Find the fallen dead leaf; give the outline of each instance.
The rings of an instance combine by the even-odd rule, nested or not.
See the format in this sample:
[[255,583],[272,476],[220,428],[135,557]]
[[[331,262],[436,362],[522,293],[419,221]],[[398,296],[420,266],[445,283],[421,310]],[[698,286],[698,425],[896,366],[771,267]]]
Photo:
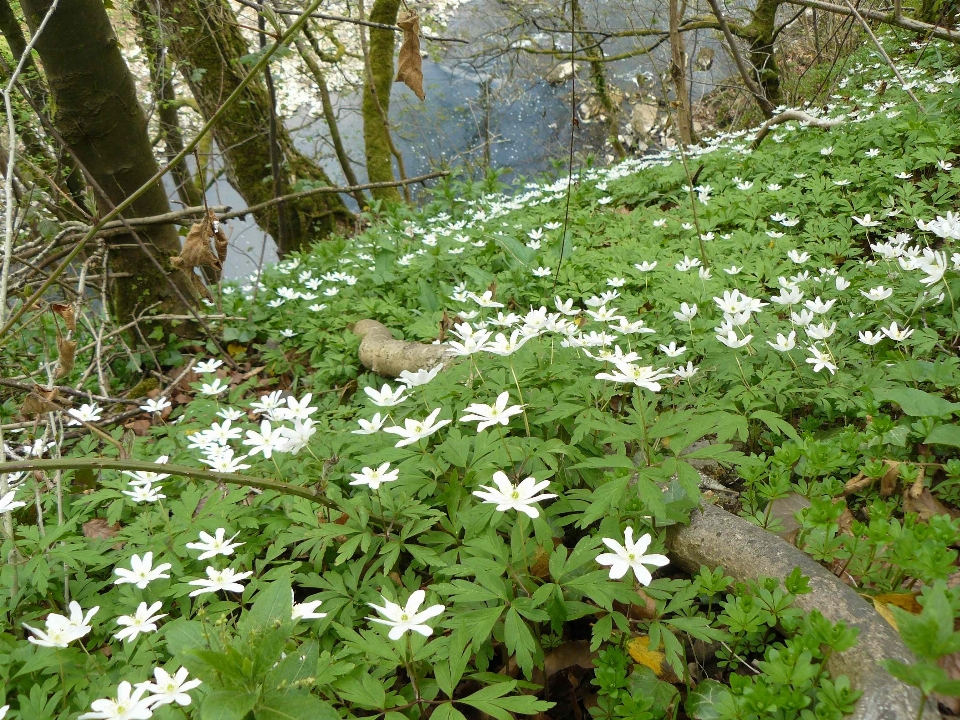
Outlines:
[[947,515],[954,519],[960,518],[960,512],[948,508],[941,503],[930,493],[929,489],[924,487],[919,495],[914,498],[911,487],[904,491],[903,502],[903,509],[904,513],[912,512],[918,514],[921,520],[925,521],[936,515]]
[[881,484],[880,493],[882,497],[890,497],[896,490],[897,485],[900,473],[900,463],[893,461],[887,460],[885,461],[889,466],[885,474],[881,478]]
[[124,428],[131,430],[138,436],[142,437],[148,435],[151,427],[151,420],[142,418],[140,419],[131,420],[124,424]]
[[629,654],[634,661],[647,667],[654,671],[659,678],[663,673],[663,668],[664,654],[656,650],[649,649],[649,636],[637,636],[628,641],[626,646]]
[[874,478],[866,476],[861,472],[846,482],[842,494],[845,496],[865,489],[871,486],[875,480]]
[[110,526],[105,519],[99,518],[94,518],[82,524],[83,536],[92,539],[110,539],[116,536],[122,527],[119,522]]

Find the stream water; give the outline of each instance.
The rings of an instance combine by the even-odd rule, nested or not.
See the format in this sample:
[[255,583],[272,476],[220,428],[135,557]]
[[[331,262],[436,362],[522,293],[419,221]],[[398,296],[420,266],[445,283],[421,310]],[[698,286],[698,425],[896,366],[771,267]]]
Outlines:
[[[550,172],[553,159],[566,157],[570,136],[570,80],[554,85],[545,80],[562,61],[551,56],[496,52],[496,44],[483,39],[514,20],[497,0],[472,0],[457,9],[444,33],[471,40],[470,45],[424,43],[431,55],[423,60],[426,101],[421,103],[407,87],[396,83],[391,96],[390,116],[396,144],[403,155],[407,174],[413,176],[441,167],[462,167],[477,176],[486,167],[509,169],[503,179],[509,183]],[[659,94],[669,55],[667,43],[649,54],[608,63],[608,78],[624,95],[626,112],[646,95]],[[276,251],[272,240],[251,219],[230,221],[231,247],[224,276],[234,278],[255,273],[259,263],[276,261]],[[586,26],[614,30],[649,26],[657,16],[656,0],[629,2],[614,0],[583,1]],[[289,123],[299,149],[320,160],[334,182],[345,183],[329,145],[324,121],[300,112]],[[716,60],[709,69],[697,70],[691,60],[691,94],[694,100],[714,88],[719,80],[731,74],[731,65],[718,44],[707,32],[686,34],[688,56],[696,58],[702,47],[710,47]],[[344,143],[362,176],[363,142],[359,92],[334,97]],[[604,147],[605,127],[601,121],[584,117],[584,105],[579,105],[581,124],[574,142],[578,154],[593,153],[602,161],[612,159]],[[242,197],[222,178],[208,191],[208,203],[243,207]],[[609,56],[637,48],[640,39],[626,37],[604,47]],[[578,68],[578,104],[584,101],[588,78],[585,68]],[[526,40],[543,47],[550,36],[542,33]],[[569,37],[556,36],[556,48],[569,51]]]

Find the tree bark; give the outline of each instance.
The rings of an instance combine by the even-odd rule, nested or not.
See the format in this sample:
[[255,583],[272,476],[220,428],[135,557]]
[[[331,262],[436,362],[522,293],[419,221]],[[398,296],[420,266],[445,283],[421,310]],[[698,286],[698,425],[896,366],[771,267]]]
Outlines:
[[[620,109],[619,104],[615,104],[610,94],[606,76],[602,46],[591,33],[577,31],[576,35],[578,42],[583,49],[583,53],[589,60],[590,77],[602,109],[606,116],[610,142],[619,160],[625,159],[627,153],[619,139],[619,125]],[[586,26],[579,0],[572,0],[573,16],[576,28],[582,28]]]
[[[86,185],[82,175],[73,163],[72,158],[54,143],[46,144],[34,127],[28,122],[22,122],[18,127],[18,133],[30,153],[46,163],[44,167],[57,182],[63,181],[73,201],[80,207],[86,209],[83,195]],[[26,42],[20,22],[7,0],[0,0],[0,30],[11,51],[14,68],[26,50]],[[35,106],[42,109],[47,105],[48,92],[43,76],[31,58],[27,59],[19,79],[27,90]]]
[[[178,105],[167,50],[162,41],[162,36],[158,31],[156,15],[150,11],[146,0],[137,0],[135,7],[140,42],[146,54],[151,72],[152,86],[160,136],[165,146],[165,156],[168,161],[177,156],[185,148],[178,114]],[[203,191],[191,176],[185,159],[171,169],[180,201],[187,207],[203,205]]]
[[758,73],[758,80],[766,98],[774,107],[781,103],[781,84],[780,73],[775,54],[774,39],[777,11],[782,0],[758,0],[751,23],[745,29],[750,38],[750,49],[751,63]]
[[[388,182],[394,180],[392,143],[388,121],[391,91],[394,79],[394,64],[393,59],[396,37],[394,32],[381,29],[370,29],[363,97],[363,124],[368,182]],[[396,24],[401,0],[375,0],[368,19],[372,22],[392,25]],[[400,196],[397,188],[385,188],[371,192],[375,199],[399,202]]]
[[[248,74],[240,59],[250,54],[250,49],[226,0],[160,0],[161,22],[175,57],[186,64],[183,73],[202,115],[209,119],[224,100]],[[270,171],[271,161],[269,131],[270,105],[263,79],[259,77],[249,84],[231,111],[212,131],[226,162],[227,178],[250,206],[270,199],[275,193]],[[287,232],[278,250],[281,256],[307,248],[310,243],[351,227],[353,217],[337,194],[312,196],[284,205]],[[281,150],[281,194],[289,194],[297,183],[316,186],[333,185],[321,167],[298,151],[285,127],[278,123],[276,140]],[[276,210],[272,208],[256,214],[257,223],[274,237],[278,237],[278,218]]]
[[[35,46],[44,68],[52,101],[54,125],[91,175],[102,188],[110,201],[97,197],[100,213],[106,213],[149,180],[159,170],[149,142],[146,118],[139,103],[134,80],[122,56],[102,0],[68,0],[57,8]],[[168,258],[181,252],[180,240],[174,225],[144,228],[139,235],[169,274],[160,271],[149,261],[130,235],[119,235],[107,239],[111,272],[116,274],[109,286],[111,308],[119,323],[129,322],[138,311],[158,301],[160,312],[182,314],[188,310],[168,280],[174,281],[187,299],[197,297],[191,280],[183,272],[172,269]],[[171,211],[161,182],[157,182],[127,210],[126,217],[147,217]],[[36,31],[52,0],[20,0],[31,32]]]
[[680,31],[681,11],[678,5],[678,0],[669,0],[669,40],[671,48],[671,60],[670,73],[674,84],[676,115],[677,132],[680,142],[684,145],[691,144],[693,137],[692,119],[686,77],[686,56],[683,37]]

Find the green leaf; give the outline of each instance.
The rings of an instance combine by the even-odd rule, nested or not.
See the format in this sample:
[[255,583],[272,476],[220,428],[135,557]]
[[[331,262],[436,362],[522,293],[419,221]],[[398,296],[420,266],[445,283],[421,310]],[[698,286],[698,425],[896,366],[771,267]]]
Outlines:
[[629,483],[629,476],[624,476],[610,481],[596,489],[591,495],[593,499],[589,506],[583,513],[578,523],[578,527],[585,528],[597,520],[608,515],[615,504],[622,501]]
[[499,720],[512,720],[510,713],[527,714],[534,714],[545,711],[552,707],[555,703],[536,700],[535,696],[530,695],[512,696],[505,697],[507,693],[512,691],[516,686],[516,681],[499,682],[488,686],[458,701],[471,706]]
[[268,673],[265,685],[269,688],[289,687],[308,678],[315,676],[319,655],[319,647],[317,641],[310,641],[291,651]]
[[511,607],[507,612],[505,619],[505,641],[508,651],[516,657],[517,665],[528,677],[533,668],[533,661],[534,655],[537,651],[537,643],[530,629],[515,609]]
[[665,715],[679,694],[678,690],[671,684],[659,679],[656,673],[651,668],[638,664],[635,670],[628,679],[630,693],[636,697],[646,697],[652,700],[655,708]]
[[255,705],[259,694],[255,692],[246,692],[231,690],[216,690],[207,695],[203,701],[201,708],[201,720],[241,720]]
[[452,702],[442,704],[436,707],[431,715],[431,720],[466,720],[465,716],[458,710],[454,706]]
[[940,396],[912,388],[901,387],[897,388],[875,387],[870,389],[876,400],[882,402],[892,402],[898,404],[905,414],[916,417],[946,417],[960,410],[960,404],[948,401]]
[[265,632],[291,620],[292,613],[293,595],[289,578],[283,578],[275,581],[259,592],[251,608],[238,623],[237,628],[240,633],[245,634],[260,632]]
[[757,410],[750,415],[751,419],[760,420],[772,431],[799,442],[800,438],[794,427],[773,412],[768,410]]
[[925,439],[925,444],[935,444],[948,445],[956,447],[960,447],[960,426],[952,424],[948,425],[939,425],[932,430]]
[[254,713],[257,720],[340,720],[337,711],[330,705],[305,691],[284,692],[274,691],[266,694]]

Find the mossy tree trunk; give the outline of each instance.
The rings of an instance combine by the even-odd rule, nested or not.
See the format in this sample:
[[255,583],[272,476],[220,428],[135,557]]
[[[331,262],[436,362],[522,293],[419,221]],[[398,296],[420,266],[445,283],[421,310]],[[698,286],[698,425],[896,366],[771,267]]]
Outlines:
[[687,82],[687,68],[685,46],[680,27],[684,10],[679,5],[677,0],[669,0],[669,39],[671,50],[671,57],[670,74],[674,84],[677,132],[679,141],[685,145],[691,144],[694,136],[689,92]]
[[780,71],[775,57],[774,35],[776,28],[776,15],[782,0],[758,0],[751,23],[745,28],[745,35],[750,43],[750,57],[751,63],[758,73],[758,81],[766,98],[775,106],[780,104],[782,96]]
[[[396,39],[396,32],[380,29],[370,29],[367,57],[368,71],[365,75],[362,110],[367,174],[370,182],[389,182],[394,180],[393,161],[393,151],[388,122],[391,92],[394,79],[394,55]],[[375,0],[368,19],[372,22],[393,25],[397,22],[400,0]],[[399,201],[400,195],[396,188],[384,188],[371,191],[374,198],[389,201]]]
[[[589,60],[588,64],[592,84],[606,119],[608,130],[608,139],[616,154],[618,159],[624,159],[627,153],[619,139],[619,128],[620,110],[619,103],[615,103],[610,93],[605,70],[606,65],[603,59],[604,55],[601,44],[593,34],[586,32],[577,32],[576,36],[583,53]],[[586,23],[579,0],[572,0],[572,10],[576,29],[586,27]]]
[[[54,124],[66,142],[109,198],[109,203],[98,197],[99,211],[104,214],[147,182],[159,170],[149,142],[146,118],[138,99],[134,80],[120,52],[120,46],[101,0],[70,0],[59,5],[35,45],[45,72],[52,103]],[[143,253],[132,236],[122,235],[107,238],[111,271],[118,275],[109,282],[111,308],[117,320],[124,323],[154,302],[162,312],[183,313],[188,311],[167,277],[177,284],[185,298],[195,298],[195,289],[185,273],[171,268],[168,257],[179,254],[182,245],[174,225],[146,227],[138,234],[169,275],[157,268]],[[147,217],[171,211],[162,183],[157,182],[126,211],[126,217]],[[31,32],[36,31],[52,0],[20,0]]]
[[[65,184],[74,203],[86,210],[83,195],[86,183],[69,154],[62,148],[53,143],[48,146],[30,122],[18,122],[18,133],[28,151],[56,182]],[[27,43],[19,20],[7,0],[0,0],[0,30],[10,49],[14,68],[24,53]],[[24,65],[19,80],[27,90],[34,105],[45,112],[47,103],[48,92],[43,76],[30,57]],[[24,103],[23,112],[28,115],[32,113],[31,109]],[[3,73],[4,85],[9,80]],[[19,97],[15,94],[14,102],[19,103]]]
[[[157,24],[156,15],[150,10],[146,0],[138,0],[135,4],[139,41],[146,54],[151,75],[151,84],[156,110],[159,133],[165,147],[165,156],[168,162],[178,155],[185,147],[179,119],[179,107],[174,86],[169,57]],[[185,159],[171,169],[180,201],[187,206],[198,206],[203,204],[203,192],[201,187],[191,175]]]
[[[251,53],[250,46],[242,34],[236,16],[225,0],[160,0],[161,23],[174,55],[184,66],[183,75],[203,116],[209,119],[248,74],[242,59]],[[270,103],[262,77],[249,84],[226,116],[214,127],[213,134],[226,162],[227,178],[248,204],[253,205],[274,197],[269,134]],[[352,227],[353,217],[338,195],[324,194],[287,202],[256,214],[257,223],[274,237],[278,237],[278,206],[286,213],[284,244],[278,248],[280,255],[307,248],[311,242]],[[282,153],[280,188],[282,194],[292,192],[295,185],[328,186],[332,184],[320,166],[297,150],[282,123],[278,123],[277,140]]]

